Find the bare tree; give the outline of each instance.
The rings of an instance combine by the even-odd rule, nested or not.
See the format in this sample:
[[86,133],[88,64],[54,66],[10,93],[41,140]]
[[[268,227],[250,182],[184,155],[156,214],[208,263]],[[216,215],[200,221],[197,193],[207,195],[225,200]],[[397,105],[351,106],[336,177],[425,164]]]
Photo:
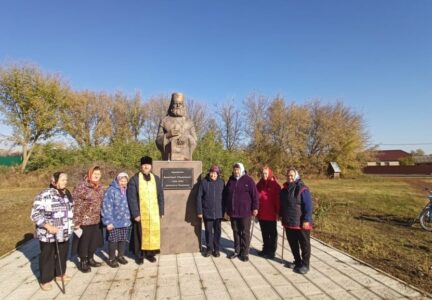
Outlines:
[[188,117],[190,118],[195,126],[196,132],[199,141],[200,140],[201,140],[204,135],[207,131],[209,127],[210,117],[209,117],[207,105],[189,98],[186,103]]
[[244,136],[244,129],[242,117],[238,108],[234,104],[233,100],[229,102],[221,105],[217,107],[216,113],[219,119],[219,127],[222,139],[224,143],[225,148],[230,151],[235,149],[240,146]]

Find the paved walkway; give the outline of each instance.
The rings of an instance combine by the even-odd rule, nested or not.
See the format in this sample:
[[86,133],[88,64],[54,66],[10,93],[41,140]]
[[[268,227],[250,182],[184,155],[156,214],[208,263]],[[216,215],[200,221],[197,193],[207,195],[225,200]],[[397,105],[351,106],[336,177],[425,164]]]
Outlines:
[[[84,274],[77,270],[75,263],[69,261],[67,273],[73,280],[66,285],[66,294],[62,294],[60,288],[55,285],[53,290],[48,292],[41,291],[35,274],[38,274],[38,255],[39,249],[37,240],[32,240],[19,249],[0,259],[0,299],[92,299],[180,299],[184,300],[201,299],[214,299],[218,300],[231,299],[358,299],[428,299],[422,292],[399,281],[315,240],[312,240],[311,272],[304,276],[282,266],[281,259],[269,260],[256,256],[256,251],[252,249],[249,262],[245,263],[237,259],[232,261],[226,258],[223,252],[220,258],[204,258],[198,253],[160,256],[157,263],[152,264],[147,261],[138,267],[131,258],[128,264],[114,270],[105,264],[89,273]],[[222,244],[228,251],[232,250],[230,223],[224,222]],[[251,247],[261,249],[261,234],[256,224]],[[285,242],[284,259],[292,259],[287,243]],[[279,238],[279,258],[281,253],[281,238]]]

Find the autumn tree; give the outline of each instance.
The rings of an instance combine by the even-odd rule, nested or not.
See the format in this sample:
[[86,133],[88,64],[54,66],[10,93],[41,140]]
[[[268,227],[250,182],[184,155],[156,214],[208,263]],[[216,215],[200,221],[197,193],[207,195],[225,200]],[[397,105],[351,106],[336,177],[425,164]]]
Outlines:
[[146,116],[142,129],[143,133],[144,141],[148,143],[154,143],[156,139],[158,131],[160,121],[167,113],[170,101],[169,96],[165,95],[161,95],[159,96],[155,96],[148,99],[144,104],[144,109]]
[[140,93],[136,92],[133,98],[128,101],[127,112],[129,123],[130,129],[135,142],[139,140],[140,133],[143,127],[144,127],[145,121],[148,115],[142,102],[142,98]]
[[0,111],[3,116],[3,123],[12,127],[12,135],[6,138],[11,143],[21,146],[23,158],[20,171],[24,171],[31,155],[35,144],[54,135],[58,129],[59,117],[59,109],[64,105],[66,86],[59,75],[44,73],[36,66],[24,64],[20,65],[16,64],[0,68],[0,100],[1,104]]
[[81,148],[92,146],[97,146],[102,144],[108,142],[112,134],[112,130],[110,118],[110,112],[112,105],[112,100],[109,94],[102,92],[87,91],[69,91],[66,105],[62,112],[61,116],[62,122],[61,121],[62,130],[73,138]]

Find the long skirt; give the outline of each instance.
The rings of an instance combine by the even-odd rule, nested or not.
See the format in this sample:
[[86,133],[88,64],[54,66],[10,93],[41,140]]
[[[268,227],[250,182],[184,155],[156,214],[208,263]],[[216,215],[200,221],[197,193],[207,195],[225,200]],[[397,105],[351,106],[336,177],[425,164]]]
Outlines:
[[72,252],[73,255],[79,254],[77,255],[81,258],[92,258],[97,249],[103,247],[103,237],[102,228],[99,223],[94,225],[82,225],[81,228],[83,231],[81,236],[79,239],[74,233]]

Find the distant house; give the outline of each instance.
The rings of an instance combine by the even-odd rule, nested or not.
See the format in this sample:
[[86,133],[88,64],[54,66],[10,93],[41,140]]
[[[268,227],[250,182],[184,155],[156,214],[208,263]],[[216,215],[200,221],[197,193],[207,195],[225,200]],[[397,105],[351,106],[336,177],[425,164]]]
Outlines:
[[379,150],[374,152],[374,156],[373,154],[374,159],[367,162],[367,166],[400,166],[401,164],[401,160],[403,159],[411,156],[412,155],[402,150]]
[[432,155],[422,155],[420,156],[416,155],[412,157],[415,164],[416,165],[432,165]]
[[331,162],[328,164],[327,173],[330,177],[331,178],[340,178],[341,170],[341,169],[337,163],[338,162]]

